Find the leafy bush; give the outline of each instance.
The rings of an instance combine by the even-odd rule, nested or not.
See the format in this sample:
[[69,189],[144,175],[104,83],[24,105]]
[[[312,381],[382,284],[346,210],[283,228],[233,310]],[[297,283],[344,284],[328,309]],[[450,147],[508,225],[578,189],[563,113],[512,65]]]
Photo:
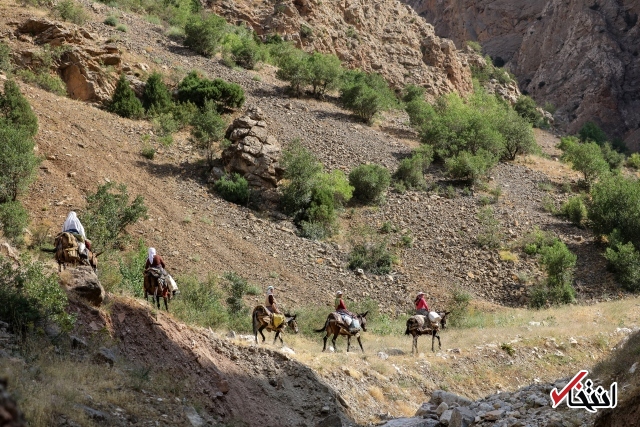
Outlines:
[[22,128],[30,137],[35,136],[38,130],[38,122],[37,117],[33,112],[26,98],[21,93],[19,87],[15,81],[11,80],[6,80],[4,86],[4,93],[0,95],[0,113],[3,122],[15,128]]
[[584,222],[587,218],[587,208],[585,204],[582,196],[574,196],[566,201],[562,206],[561,211],[562,215],[566,217],[570,221],[578,227],[582,227],[584,224]]
[[536,124],[540,120],[542,116],[537,110],[537,106],[535,102],[532,98],[523,95],[519,97],[514,106],[514,110],[522,117],[528,122],[532,125]]
[[624,244],[615,238],[614,241],[605,251],[605,257],[608,261],[610,270],[614,272],[617,279],[625,290],[636,292],[640,290],[640,254],[631,241]]
[[210,80],[205,78],[200,78],[196,72],[192,71],[178,84],[178,97],[179,101],[186,103],[190,102],[202,108],[208,100],[216,103],[218,111],[222,112],[226,110],[241,107],[244,103],[245,99],[242,87],[236,84],[226,82],[221,79]]
[[[293,216],[297,225],[301,227],[303,236],[314,238],[322,234],[326,237],[334,232],[336,215],[335,210],[340,207],[352,197],[353,188],[349,185],[342,171],[324,172],[322,165],[310,151],[303,147],[297,140],[288,149],[283,151],[281,165],[285,171],[284,178],[288,181],[281,191],[281,205],[284,212]],[[323,228],[324,232],[320,234],[319,227]]]
[[97,192],[86,196],[87,206],[83,220],[87,235],[92,241],[95,247],[107,247],[114,246],[125,235],[127,226],[136,222],[142,218],[146,218],[147,208],[144,204],[143,196],[137,196],[129,205],[129,197],[126,185],[120,184],[108,183],[98,186]]
[[116,26],[116,30],[122,32],[126,32],[128,31],[128,27],[126,25],[122,24]]
[[535,138],[527,118],[522,118],[513,110],[506,108],[502,112],[497,118],[496,128],[503,138],[503,149],[501,157],[502,160],[514,160],[518,154],[525,155],[534,152],[536,145]]
[[154,72],[147,79],[142,97],[142,104],[148,114],[152,115],[156,115],[170,111],[173,105],[171,95],[167,87],[162,80],[162,76],[160,73]]
[[489,249],[495,249],[499,248],[503,235],[499,221],[495,218],[493,210],[491,207],[485,207],[478,212],[477,217],[479,223],[481,227],[481,232],[477,235],[476,240],[477,244],[481,247],[485,247]]
[[110,15],[102,22],[106,25],[114,27],[118,25],[118,19],[114,15]]
[[12,262],[0,256],[0,300],[4,303],[0,304],[0,319],[8,323],[13,331],[23,338],[28,330],[37,326],[41,327],[48,322],[54,322],[58,324],[67,332],[73,326],[74,318],[65,311],[67,304],[67,296],[65,292],[58,284],[57,274],[47,274],[45,265],[22,258],[20,268],[15,268]]
[[640,169],[640,153],[633,153],[627,160],[627,166],[631,168],[638,169]]
[[[250,329],[250,323],[246,322],[249,309],[244,303],[243,298],[249,288],[249,284],[244,278],[233,272],[228,272],[223,275],[225,282],[225,290],[228,292],[229,296],[226,300],[227,304],[227,310],[230,321],[230,326],[234,326],[239,327],[247,331]],[[244,318],[245,318],[245,322],[240,321]]]
[[184,45],[205,56],[210,57],[214,55],[219,49],[223,38],[228,30],[226,21],[221,17],[211,13],[203,16],[193,16],[185,26],[185,37]]
[[144,293],[144,277],[142,273],[146,264],[148,254],[146,245],[140,239],[137,249],[128,254],[123,258],[118,258],[118,268],[120,275],[120,281],[118,285],[118,289],[131,296],[138,298],[143,297]]
[[609,142],[605,142],[601,147],[602,156],[609,166],[609,169],[612,171],[619,169],[625,161],[625,155],[615,150]]
[[146,146],[144,146],[141,151],[142,156],[152,161],[155,155],[156,151],[152,146],[148,145]]
[[562,156],[563,160],[568,161],[572,163],[572,168],[582,173],[584,177],[585,183],[589,186],[602,175],[609,171],[609,166],[607,162],[604,158],[600,146],[594,142],[579,143],[569,139],[565,139],[560,142],[564,152]]
[[253,37],[252,35],[246,35],[240,39],[239,43],[238,43],[231,48],[231,52],[234,62],[238,65],[246,69],[254,69],[258,62],[266,60],[266,51],[261,46]]
[[354,197],[359,200],[365,203],[376,203],[381,200],[390,183],[390,174],[388,170],[382,166],[374,164],[368,165],[361,165],[353,169],[349,175],[349,182],[354,188]]
[[62,0],[53,8],[53,12],[54,16],[63,20],[71,22],[78,25],[83,25],[87,20],[87,15],[83,7],[72,0]]
[[309,83],[312,87],[314,95],[322,97],[330,90],[336,89],[341,78],[343,71],[340,61],[337,56],[330,54],[324,54],[319,52],[315,52],[307,59],[309,71]]
[[602,146],[607,140],[608,138],[605,132],[595,123],[591,121],[587,121],[582,127],[579,132],[579,137],[582,142],[588,142],[590,141]]
[[569,250],[563,242],[557,240],[553,245],[544,247],[541,253],[541,262],[545,268],[547,275],[546,283],[533,288],[530,292],[530,305],[536,308],[540,308],[548,303],[555,304],[566,304],[575,301],[575,290],[572,285],[573,273],[577,257]]
[[365,73],[358,70],[345,72],[343,84],[340,90],[340,99],[344,106],[369,124],[377,113],[388,110],[397,106],[397,101],[394,93],[389,87],[383,77],[376,73]]
[[424,100],[425,88],[420,86],[417,86],[413,84],[408,84],[410,85],[405,86],[402,92],[402,101],[406,103],[410,103],[416,100]]
[[476,53],[478,54],[482,54],[482,47],[480,43],[476,41],[465,41],[465,45],[470,48]]
[[386,240],[378,242],[366,242],[355,245],[349,255],[348,267],[353,270],[360,268],[366,271],[376,274],[385,274],[389,273],[396,257],[388,249],[388,242]]
[[117,83],[112,99],[107,108],[107,110],[122,117],[129,118],[140,118],[144,112],[143,106],[131,88],[124,74],[122,74]]
[[179,319],[205,327],[216,328],[228,323],[228,313],[223,305],[221,301],[222,297],[221,292],[214,277],[210,276],[205,282],[201,282],[197,278],[190,276],[177,278],[180,285],[180,297],[173,302],[172,311]]
[[452,290],[448,307],[450,307],[450,314],[448,317],[448,324],[453,327],[461,327],[466,323],[466,319],[469,313],[469,305],[472,298],[469,293],[457,287]]
[[524,237],[521,242],[524,252],[530,255],[535,255],[541,253],[544,248],[554,245],[559,239],[552,234],[541,230],[536,228],[525,236]]
[[0,139],[3,145],[0,151],[0,203],[14,201],[24,192],[35,177],[36,173],[36,169],[40,161],[40,159],[34,155],[34,143],[30,136],[22,129],[17,129],[4,123],[0,123]]
[[35,85],[43,89],[60,96],[65,96],[67,93],[67,89],[66,85],[59,76],[50,74],[48,71],[43,71],[35,73],[33,71],[26,69],[22,69],[17,72],[17,75],[25,82],[29,84]]
[[0,225],[3,232],[4,236],[18,242],[21,242],[24,229],[28,224],[29,216],[27,211],[18,200],[0,204]]
[[230,202],[245,205],[248,203],[250,192],[247,180],[235,172],[230,179],[225,176],[215,182],[214,187],[215,190],[221,197]]
[[631,241],[636,248],[640,248],[640,208],[640,183],[637,179],[620,176],[609,176],[596,183],[591,190],[591,202],[589,208],[589,218],[592,223],[594,232],[601,235],[609,235],[616,229],[624,236],[626,241]]
[[11,51],[8,45],[0,41],[0,70],[6,73],[6,74],[10,74],[13,70],[13,66],[11,58]]
[[210,164],[213,160],[214,156],[214,143],[223,139],[226,128],[226,124],[223,118],[217,112],[217,108],[214,101],[206,101],[202,110],[195,114],[192,120],[192,126],[191,137],[196,147],[205,150],[207,154]]
[[475,182],[485,175],[491,167],[495,165],[496,159],[490,152],[483,150],[479,150],[475,155],[463,150],[452,157],[445,160],[445,168],[448,175],[455,179],[466,180]]
[[410,158],[406,158],[402,160],[393,175],[393,179],[397,182],[401,182],[404,187],[420,189],[425,187],[426,183],[424,179],[424,173],[431,163],[433,156],[433,152],[430,146],[422,145]]
[[[308,85],[311,80],[311,72],[308,59],[309,55],[303,51],[291,48],[287,48],[277,53],[277,64],[279,68],[275,74],[281,80],[289,82],[290,86],[290,92],[295,96],[299,96],[303,94],[304,88]],[[284,46],[290,46],[285,43]]]

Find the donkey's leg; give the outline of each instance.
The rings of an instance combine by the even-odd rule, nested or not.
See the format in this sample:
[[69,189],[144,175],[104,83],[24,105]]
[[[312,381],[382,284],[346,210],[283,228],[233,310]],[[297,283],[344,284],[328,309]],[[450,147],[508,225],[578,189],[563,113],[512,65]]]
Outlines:
[[362,352],[364,353],[364,351],[361,341],[361,336],[358,335],[357,338],[357,340]]
[[435,338],[436,334],[436,333],[435,329],[432,333],[432,352],[435,352],[434,347]]
[[441,343],[439,333],[436,333],[435,337],[438,339],[439,347],[440,350],[441,348]]
[[329,335],[328,332],[323,338],[323,342],[324,342],[322,351],[324,352],[326,349],[327,340]]
[[258,330],[258,331],[260,334],[262,338],[262,342],[264,343],[266,339],[266,338],[262,331],[263,331],[263,330],[266,326],[267,325],[262,325]]
[[350,343],[351,335],[348,335],[347,338],[347,350],[345,351],[349,352],[350,348]]
[[163,297],[165,308],[167,312],[169,311],[168,308],[168,297],[164,296]]
[[417,340],[418,342],[419,333],[418,335],[415,331],[413,334],[412,351],[412,355],[418,353]]
[[332,342],[334,350],[337,350],[336,346],[336,342],[338,335],[338,333],[336,332],[333,337],[332,340]]
[[273,343],[272,345],[275,345],[278,338],[279,338],[280,332],[279,330],[276,330]]
[[[278,331],[277,333],[277,337],[280,339],[281,345],[285,345],[284,344],[282,337],[281,331]],[[274,339],[274,343],[275,345],[275,341]]]

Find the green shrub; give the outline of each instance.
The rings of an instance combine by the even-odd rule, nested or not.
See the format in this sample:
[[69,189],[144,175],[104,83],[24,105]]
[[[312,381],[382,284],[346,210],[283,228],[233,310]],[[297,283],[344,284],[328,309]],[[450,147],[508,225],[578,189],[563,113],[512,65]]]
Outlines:
[[148,145],[146,146],[144,146],[141,151],[142,156],[152,161],[155,155],[156,151],[152,146]]
[[607,162],[604,158],[600,146],[594,142],[578,143],[565,140],[560,144],[564,147],[564,152],[562,156],[563,160],[571,162],[573,169],[583,174],[585,183],[589,186],[601,176],[610,170]]
[[0,42],[0,70],[9,75],[13,70],[13,66],[11,58],[11,51],[8,45],[1,41]]
[[242,205],[246,205],[249,201],[250,193],[248,182],[245,178],[235,172],[232,177],[228,179],[225,175],[215,182],[214,187],[215,191],[224,199],[230,202]]
[[470,48],[476,53],[481,55],[482,53],[482,47],[480,43],[476,41],[465,41],[465,45]]
[[621,168],[625,160],[625,155],[615,150],[609,142],[605,142],[601,147],[602,156],[609,166],[609,170],[613,171]]
[[162,76],[160,73],[154,72],[147,79],[142,97],[142,104],[147,113],[151,115],[157,115],[171,111],[173,104],[171,95],[167,87],[162,80]]
[[142,104],[131,88],[124,74],[122,74],[119,79],[110,103],[106,109],[111,112],[126,118],[139,118],[143,115],[144,111]]
[[537,228],[525,235],[521,242],[524,252],[530,255],[535,255],[541,253],[544,248],[549,246],[553,246],[559,239],[552,234],[541,230]]
[[4,93],[0,94],[0,113],[2,118],[5,123],[15,128],[21,128],[29,136],[35,136],[38,130],[38,122],[37,117],[33,112],[26,98],[21,93],[19,87],[15,81],[11,80],[7,80],[4,84]]
[[120,274],[120,280],[117,287],[110,291],[119,290],[122,294],[140,298],[144,296],[144,276],[140,273],[144,271],[148,255],[146,246],[142,240],[139,240],[137,249],[127,254],[122,258],[118,258],[118,270]]
[[[154,108],[152,107],[149,113],[154,116],[151,121],[154,126],[154,129],[158,136],[170,136],[185,126],[180,121],[176,119],[173,112],[177,111],[171,105],[170,107],[172,112],[160,113],[156,113]],[[194,119],[191,117],[191,121]]]
[[231,49],[233,60],[236,64],[246,69],[254,69],[258,62],[266,60],[266,52],[256,40],[250,35],[248,35],[241,38],[240,42]]
[[390,174],[388,170],[382,166],[374,164],[368,165],[361,165],[353,169],[349,175],[349,184],[354,187],[354,198],[365,203],[376,203],[380,202],[390,183]]
[[106,25],[114,27],[118,25],[118,22],[117,17],[114,16],[114,15],[110,15],[102,22]]
[[503,138],[503,148],[501,160],[514,160],[518,154],[523,155],[529,154],[535,151],[537,145],[535,139],[531,126],[527,118],[520,117],[512,109],[505,109],[497,118],[496,128]]
[[602,146],[608,139],[606,133],[595,123],[591,121],[587,121],[582,127],[579,132],[579,137],[582,142],[588,142],[590,141]]
[[54,16],[63,20],[71,22],[78,25],[83,25],[87,20],[87,15],[83,7],[72,0],[62,0],[53,8],[53,12]]
[[241,107],[244,103],[245,99],[244,92],[241,86],[233,83],[228,83],[221,79],[210,80],[205,78],[200,78],[196,72],[192,71],[178,84],[178,100],[184,103],[193,103],[201,108],[205,106],[206,101],[215,101],[218,111],[222,112],[226,110]]
[[180,130],[190,125],[192,121],[194,116],[198,113],[199,109],[194,103],[190,102],[182,102],[173,104],[172,113],[173,118],[177,123]]
[[203,16],[193,16],[185,26],[185,37],[184,45],[205,56],[210,57],[214,55],[219,49],[223,38],[228,30],[228,26],[224,18],[211,13]]
[[228,312],[222,303],[222,293],[218,286],[217,282],[212,275],[204,282],[199,281],[196,277],[190,276],[177,278],[180,288],[180,298],[177,298],[173,301],[171,309],[174,315],[183,321],[196,324],[203,327],[218,328],[228,323]]
[[353,112],[363,120],[369,123],[373,120],[374,116],[380,112],[388,110],[397,106],[397,101],[394,93],[389,87],[383,77],[376,73],[365,73],[359,70],[349,71],[345,73],[342,86],[340,90],[340,99],[345,107]]
[[195,147],[206,151],[209,162],[212,163],[215,154],[214,149],[214,143],[218,142],[224,138],[226,128],[226,124],[223,118],[218,114],[216,104],[212,101],[206,101],[202,110],[195,114],[192,120],[192,127],[191,136],[194,143]]
[[588,211],[594,232],[601,235],[608,235],[617,230],[624,236],[626,241],[631,241],[636,248],[640,248],[640,208],[640,183],[637,179],[620,176],[609,176],[596,183],[591,190],[591,201]]
[[67,89],[66,85],[59,76],[50,74],[48,71],[43,71],[35,73],[33,71],[26,69],[21,69],[16,74],[26,83],[35,85],[43,89],[60,96],[65,96],[67,93]]
[[450,313],[447,319],[450,326],[455,327],[463,327],[467,322],[467,318],[469,315],[469,305],[472,298],[471,294],[457,287],[452,290],[449,302],[447,306],[449,307]]
[[0,204],[0,226],[4,235],[4,236],[17,242],[21,242],[24,230],[28,224],[29,218],[29,214],[19,201],[12,201]]
[[633,153],[627,160],[627,166],[631,168],[638,169],[640,169],[640,153]]
[[366,271],[376,274],[386,274],[390,272],[396,257],[389,250],[387,240],[379,242],[366,242],[355,245],[349,255],[348,267],[353,270],[360,268]]
[[27,189],[29,185],[35,178],[40,159],[34,155],[34,143],[31,137],[24,128],[16,128],[5,121],[0,120],[0,140],[2,144],[2,149],[0,149],[0,203],[14,201]]
[[537,106],[535,102],[532,98],[523,95],[519,97],[514,106],[514,110],[523,118],[532,125],[536,124],[543,116],[537,111]]
[[128,27],[126,25],[122,24],[116,26],[116,30],[122,32],[126,32],[128,31]]
[[126,227],[136,222],[142,218],[146,218],[147,208],[144,204],[143,196],[137,196],[129,205],[129,197],[126,185],[121,184],[108,183],[97,187],[97,192],[86,196],[87,206],[83,220],[87,235],[96,247],[111,247],[118,243],[126,234]]
[[243,298],[249,287],[248,281],[234,272],[226,272],[223,277],[226,281],[225,286],[229,296],[226,300],[227,304],[227,309],[230,317],[246,316],[248,309],[244,303]]
[[573,277],[573,271],[577,259],[576,255],[572,253],[563,242],[558,240],[551,246],[544,247],[541,252],[541,262],[544,266],[547,274],[547,282],[552,287],[568,283],[571,284]]
[[566,217],[570,221],[578,227],[582,227],[584,224],[584,222],[587,218],[587,208],[585,204],[582,196],[574,196],[566,201],[562,206],[561,211],[562,215]]
[[422,98],[418,98],[410,101],[405,104],[405,110],[409,116],[411,126],[420,131],[432,121],[436,113],[433,107]]
[[489,169],[496,163],[496,159],[490,152],[483,150],[479,150],[475,155],[465,151],[460,152],[452,157],[445,160],[445,169],[448,175],[454,179],[467,180],[473,182],[478,181],[481,177],[485,176]]
[[478,212],[477,217],[481,230],[476,239],[476,243],[481,247],[485,247],[489,249],[496,249],[500,247],[501,242],[503,235],[499,221],[495,218],[493,210],[491,207],[485,207]]
[[67,294],[58,284],[57,274],[48,274],[44,264],[33,262],[26,258],[21,259],[20,268],[15,268],[12,262],[0,256],[0,307],[0,319],[8,323],[14,333],[23,338],[28,331],[35,327],[43,327],[49,322],[55,322],[65,331],[69,331],[73,326],[74,318],[65,311],[67,304]]
[[330,54],[324,54],[319,52],[315,52],[307,58],[309,73],[309,80],[308,84],[312,86],[313,94],[319,97],[324,97],[327,91],[336,89],[341,78],[343,71],[340,61],[337,56]]
[[404,188],[419,189],[425,188],[426,184],[424,177],[424,166],[427,161],[421,157],[417,156],[411,156],[413,157],[403,159],[394,173],[393,176],[394,181],[401,182]]
[[613,242],[605,251],[605,257],[609,263],[609,268],[614,274],[624,289],[632,292],[636,292],[640,290],[640,254],[631,242],[623,243],[617,239],[619,238],[612,238]]
[[289,82],[289,88],[291,93],[295,96],[299,96],[303,94],[305,86],[307,86],[311,80],[311,73],[309,61],[309,55],[303,51],[297,49],[287,48],[277,53],[277,64],[279,68],[275,74],[281,80]]
[[408,84],[410,85],[405,86],[402,92],[402,101],[406,103],[410,103],[416,100],[420,100],[424,101],[424,96],[426,91],[424,87],[419,86],[412,84]]
[[323,170],[323,166],[312,153],[301,145],[298,141],[294,141],[288,149],[283,150],[281,164],[284,170],[284,177],[288,182],[282,187],[281,200],[281,206],[284,212],[293,216],[300,211],[305,209],[309,206],[316,177],[321,174]]

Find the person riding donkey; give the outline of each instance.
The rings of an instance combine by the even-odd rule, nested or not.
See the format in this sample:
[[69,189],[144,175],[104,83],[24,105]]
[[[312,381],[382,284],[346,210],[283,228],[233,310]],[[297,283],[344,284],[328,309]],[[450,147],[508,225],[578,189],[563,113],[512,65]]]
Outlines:
[[87,250],[91,250],[91,241],[87,239],[84,228],[82,224],[78,218],[75,211],[70,211],[63,225],[62,230],[63,233],[69,233],[73,235],[78,242],[78,254],[81,259],[88,260],[88,254]]
[[416,310],[416,314],[426,316],[428,316],[430,310],[426,301],[424,292],[419,292],[416,297],[414,302],[415,304]]
[[273,294],[274,290],[274,286],[269,286],[267,289],[265,305],[265,308],[271,313],[272,317],[272,322],[274,327],[278,327],[285,320],[285,316],[282,314],[277,305],[277,302]]
[[158,255],[155,248],[151,247],[148,250],[148,256],[145,265],[145,274],[151,270],[155,270],[159,280],[165,281],[167,285],[171,288],[172,295],[175,296],[178,290],[174,280],[170,276],[165,269],[166,266],[162,257]]
[[360,328],[358,321],[356,320],[356,316],[347,309],[342,297],[343,295],[343,291],[337,291],[336,295],[335,304],[336,314],[337,312],[344,323],[345,323],[349,330],[356,330]]

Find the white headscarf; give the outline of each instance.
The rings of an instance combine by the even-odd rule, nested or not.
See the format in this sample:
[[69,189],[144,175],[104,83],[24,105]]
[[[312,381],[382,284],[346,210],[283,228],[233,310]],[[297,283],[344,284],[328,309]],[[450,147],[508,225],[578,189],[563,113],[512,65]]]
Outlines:
[[269,286],[267,289],[267,295],[272,295],[273,293],[273,288],[274,290],[273,286]]
[[71,211],[68,215],[63,225],[62,231],[64,232],[70,230],[77,230],[82,237],[86,238],[85,232],[84,228],[78,218],[76,212]]
[[156,252],[155,248],[151,247],[148,250],[148,259],[150,264],[153,264],[153,259],[156,254]]

